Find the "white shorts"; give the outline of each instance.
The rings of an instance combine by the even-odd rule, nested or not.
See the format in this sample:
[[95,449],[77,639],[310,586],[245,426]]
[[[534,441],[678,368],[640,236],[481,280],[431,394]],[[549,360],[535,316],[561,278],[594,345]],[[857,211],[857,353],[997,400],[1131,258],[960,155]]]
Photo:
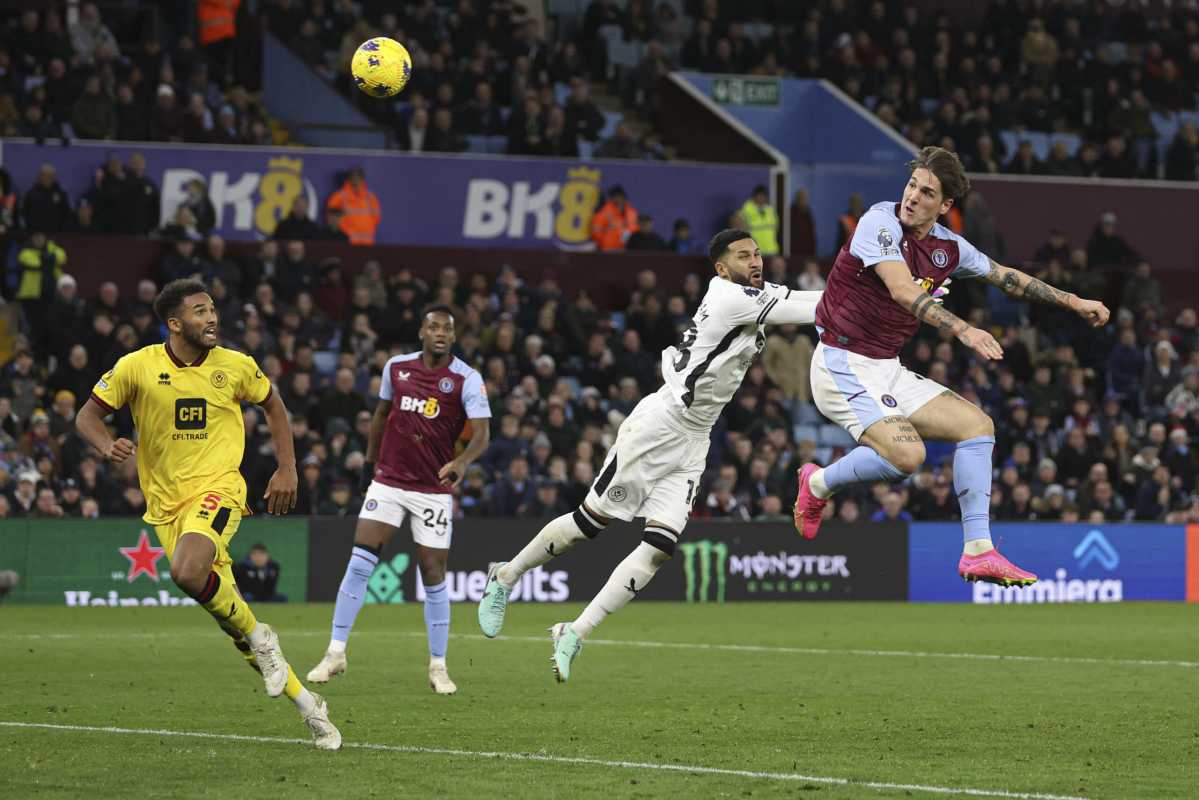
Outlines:
[[905,368],[897,358],[874,359],[842,349],[828,346],[820,341],[814,353],[810,375],[813,398],[821,413],[850,433],[858,441],[865,430],[880,419],[893,416],[909,417],[927,403],[947,390],[939,384]]
[[586,506],[601,516],[626,521],[638,517],[659,522],[677,533],[682,533],[699,490],[699,483],[705,468],[710,441],[709,435],[685,430],[666,412],[660,395],[652,394],[643,399],[621,425],[616,441],[608,453],[600,474],[593,484],[585,500]]
[[452,494],[425,493],[397,488],[372,480],[358,518],[378,521],[401,529],[405,518],[410,516],[413,539],[416,544],[435,549],[449,549],[452,536]]

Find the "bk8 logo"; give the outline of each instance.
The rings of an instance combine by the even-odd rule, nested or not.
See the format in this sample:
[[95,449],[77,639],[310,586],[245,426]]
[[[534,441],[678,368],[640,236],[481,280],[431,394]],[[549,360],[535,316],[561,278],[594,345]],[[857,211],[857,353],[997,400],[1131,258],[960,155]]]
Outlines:
[[439,416],[440,410],[439,401],[435,398],[419,398],[407,396],[401,396],[399,406],[401,411],[408,411],[421,414],[428,419],[433,419]]

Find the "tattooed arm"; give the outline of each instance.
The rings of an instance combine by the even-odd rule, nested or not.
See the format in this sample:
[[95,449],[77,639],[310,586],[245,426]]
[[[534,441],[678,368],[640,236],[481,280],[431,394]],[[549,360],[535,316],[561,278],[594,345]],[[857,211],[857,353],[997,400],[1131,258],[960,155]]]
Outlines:
[[1096,327],[1106,324],[1110,315],[1109,310],[1100,302],[1081,298],[1074,294],[1054,287],[1019,270],[1001,265],[991,259],[991,269],[984,279],[1014,298],[1028,301],[1060,306],[1074,311]]
[[940,330],[951,333],[960,341],[987,359],[1002,359],[1003,349],[990,333],[971,326],[938,303],[913,280],[909,269],[905,263],[896,261],[879,262],[875,267],[876,272],[887,287],[893,299],[906,310],[919,320]]

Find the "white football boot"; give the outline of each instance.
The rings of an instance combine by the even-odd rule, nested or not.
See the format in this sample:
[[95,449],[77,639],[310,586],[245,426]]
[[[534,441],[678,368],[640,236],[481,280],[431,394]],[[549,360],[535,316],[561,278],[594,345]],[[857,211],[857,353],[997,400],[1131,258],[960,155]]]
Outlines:
[[333,676],[345,673],[347,669],[347,659],[344,651],[339,653],[327,651],[320,662],[307,674],[307,681],[314,683],[327,683]]
[[278,637],[273,628],[263,623],[259,623],[263,635],[257,646],[251,644],[251,649],[254,654],[256,662],[262,674],[267,695],[271,697],[277,697],[282,694],[287,683],[288,671],[288,665],[281,650]]
[[455,683],[450,679],[445,662],[431,662],[429,666],[429,683],[434,692],[441,695],[452,695],[456,693],[457,687]]
[[316,701],[315,707],[311,714],[307,715],[303,719],[311,733],[314,746],[319,749],[330,750],[339,750],[342,744],[342,737],[337,727],[332,724],[329,718],[328,705],[325,699],[321,695],[314,692],[310,692]]

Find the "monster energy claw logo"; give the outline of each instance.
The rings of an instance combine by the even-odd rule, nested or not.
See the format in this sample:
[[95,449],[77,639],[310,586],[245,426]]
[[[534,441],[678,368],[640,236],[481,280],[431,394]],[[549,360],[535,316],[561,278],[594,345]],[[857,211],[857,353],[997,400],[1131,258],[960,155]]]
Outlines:
[[[684,559],[685,590],[686,602],[710,602],[709,593],[711,588],[713,572],[715,572],[716,582],[714,602],[721,603],[725,602],[726,579],[726,565],[728,561],[728,547],[726,543],[707,540],[700,540],[693,543],[681,543],[677,546],[682,552]],[[697,560],[699,576],[697,585],[696,572]]]

